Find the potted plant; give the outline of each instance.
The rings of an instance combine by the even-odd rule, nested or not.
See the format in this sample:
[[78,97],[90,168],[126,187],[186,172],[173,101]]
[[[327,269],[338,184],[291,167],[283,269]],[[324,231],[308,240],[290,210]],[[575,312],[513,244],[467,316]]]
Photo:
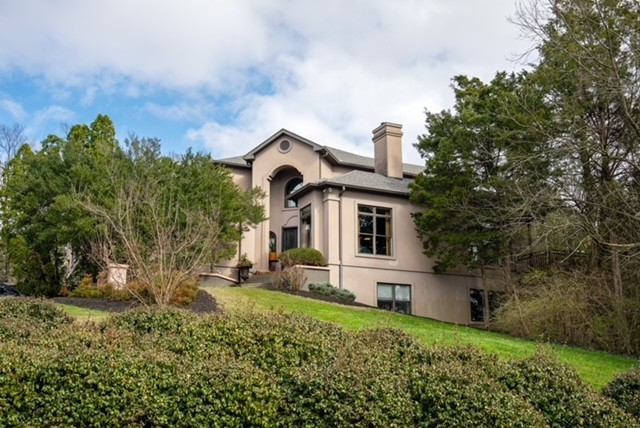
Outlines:
[[270,233],[269,248],[269,261],[272,262],[277,262],[278,260],[278,256],[276,246],[276,238],[275,234],[272,232]]
[[236,266],[238,269],[238,281],[241,283],[245,282],[249,278],[250,270],[253,266],[253,264],[247,257],[246,253],[243,253],[239,258]]

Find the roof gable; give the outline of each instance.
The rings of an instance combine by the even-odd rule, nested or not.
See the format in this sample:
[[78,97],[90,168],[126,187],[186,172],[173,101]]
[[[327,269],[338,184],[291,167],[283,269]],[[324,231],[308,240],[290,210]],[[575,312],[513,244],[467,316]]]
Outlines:
[[[231,167],[242,168],[251,168],[251,165],[256,158],[257,154],[274,142],[282,138],[288,138],[296,141],[308,146],[314,151],[323,155],[326,155],[326,159],[333,164],[371,172],[374,171],[375,162],[374,158],[360,155],[332,147],[319,144],[286,129],[282,128],[243,156],[239,156],[216,160],[221,164]],[[424,170],[424,165],[418,165],[403,163],[403,175],[411,179]]]
[[298,141],[304,144],[308,145],[315,151],[322,151],[324,150],[323,146],[296,134],[288,130],[283,128],[264,141],[245,155],[243,157],[244,161],[252,162],[257,154],[272,143],[282,137],[287,137]]

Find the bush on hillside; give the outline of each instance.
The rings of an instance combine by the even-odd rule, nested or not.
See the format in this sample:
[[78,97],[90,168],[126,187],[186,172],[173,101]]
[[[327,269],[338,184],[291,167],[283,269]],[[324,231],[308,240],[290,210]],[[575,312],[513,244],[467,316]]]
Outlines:
[[48,331],[35,331],[28,341],[14,336],[0,336],[0,426],[307,426],[322,427],[345,426],[635,426],[636,422],[578,380],[576,374],[553,360],[536,359],[504,364],[474,348],[428,348],[399,330],[380,329],[349,333],[337,326],[296,314],[244,312],[220,316],[199,316],[177,309],[162,310],[138,310],[108,318],[99,324],[55,325]]
[[318,250],[311,248],[296,248],[285,251],[281,253],[279,259],[281,262],[283,267],[289,267],[295,265],[324,266],[327,264],[323,254]]
[[629,413],[640,418],[640,368],[635,368],[619,375],[604,387],[603,394],[611,399],[620,407]]
[[315,283],[309,284],[309,290],[316,293],[332,297],[347,302],[351,302],[355,301],[356,296],[348,290],[344,289],[339,289],[327,282],[322,283]]
[[600,427],[625,427],[631,420],[621,409],[605,398],[595,392],[584,382],[574,370],[556,360],[549,351],[539,349],[535,355],[529,358],[521,360],[512,360],[503,364],[497,372],[496,376],[500,383],[525,400],[544,415],[549,425],[554,426],[572,427],[577,426]]
[[0,339],[17,338],[24,338],[48,332],[57,327],[62,326],[68,326],[73,322],[73,318],[54,304],[43,300],[32,298],[2,298],[0,301]]

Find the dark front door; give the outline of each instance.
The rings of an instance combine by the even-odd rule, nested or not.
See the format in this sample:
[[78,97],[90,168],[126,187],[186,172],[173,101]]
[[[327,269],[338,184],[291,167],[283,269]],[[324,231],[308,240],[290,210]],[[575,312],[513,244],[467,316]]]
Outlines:
[[298,227],[291,227],[289,228],[282,228],[282,252],[287,250],[298,247]]

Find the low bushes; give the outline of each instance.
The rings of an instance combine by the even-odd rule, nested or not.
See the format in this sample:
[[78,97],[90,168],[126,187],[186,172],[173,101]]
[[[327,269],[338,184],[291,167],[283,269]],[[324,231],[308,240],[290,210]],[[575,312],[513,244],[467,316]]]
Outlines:
[[[11,297],[0,299],[0,339],[8,339],[12,338],[23,339],[35,335],[40,335],[45,334],[58,327],[71,325],[73,319],[66,312],[54,305],[39,299],[31,298],[16,298]],[[3,360],[0,357],[0,366]]]
[[[13,336],[0,336],[0,426],[178,426],[333,427],[350,426],[393,427],[416,426],[637,426],[637,421],[582,383],[574,372],[553,360],[538,356],[519,362],[502,362],[474,348],[426,347],[401,331],[381,328],[353,333],[299,314],[267,313],[238,313],[222,316],[197,316],[181,310],[166,310],[137,310],[109,318],[99,324],[52,323],[48,332],[34,332],[27,341]],[[0,301],[0,314],[10,312],[9,303]],[[17,318],[31,319],[28,311],[18,312]]]
[[[111,284],[106,284],[94,285],[90,279],[81,281],[80,285],[70,292],[70,297],[104,299],[114,301],[142,300],[148,304],[155,304],[152,294],[143,283],[136,281],[129,282],[124,288],[118,288]],[[190,304],[196,300],[199,290],[197,281],[194,279],[188,279],[180,284],[171,298],[170,303],[177,306],[185,306]]]
[[603,388],[603,394],[613,400],[617,405],[636,417],[640,417],[640,368],[635,368],[618,376]]
[[332,284],[324,282],[326,283],[315,283],[309,284],[309,290],[316,293],[336,298],[336,299],[345,301],[346,302],[351,302],[355,301],[356,296],[348,290],[344,289],[339,289],[335,287]]
[[598,427],[622,427],[633,420],[610,401],[605,399],[590,388],[580,378],[576,372],[567,366],[560,363],[546,351],[540,349],[534,356],[523,360],[516,360],[505,363],[501,370],[497,372],[497,379],[509,390],[521,397],[544,415],[547,423],[551,426],[573,427],[577,426]]

